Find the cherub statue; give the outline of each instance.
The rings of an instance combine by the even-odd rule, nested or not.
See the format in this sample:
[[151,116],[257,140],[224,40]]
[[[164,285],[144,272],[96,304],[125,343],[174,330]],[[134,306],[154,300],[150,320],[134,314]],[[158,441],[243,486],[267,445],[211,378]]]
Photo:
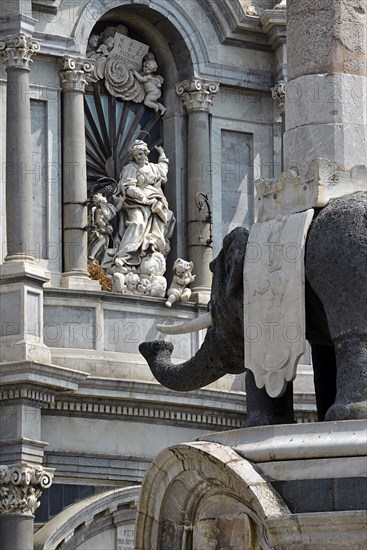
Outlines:
[[137,293],[137,287],[140,281],[139,275],[138,274],[131,271],[125,276],[125,282],[128,292],[133,294]]
[[123,198],[119,199],[115,205],[108,203],[106,198],[101,193],[97,193],[91,198],[90,220],[90,227],[88,253],[88,259],[93,262],[102,263],[104,254],[108,247],[110,236],[112,236],[113,229],[110,223],[112,219],[121,208],[123,203]]
[[185,287],[189,284],[195,280],[195,276],[191,272],[194,266],[193,262],[189,262],[179,258],[175,262],[173,268],[175,273],[171,284],[167,292],[167,299],[165,303],[166,307],[171,307],[174,302],[179,300],[184,301],[188,301],[191,295],[191,290]]
[[147,107],[152,108],[157,112],[160,111],[162,115],[165,113],[166,109],[158,100],[162,95],[161,88],[164,80],[162,76],[153,74],[158,70],[158,66],[154,56],[152,53],[148,53],[143,63],[143,72],[139,74],[136,70],[132,70],[132,72],[135,77],[143,86],[145,95],[144,98],[144,103]]
[[143,257],[139,268],[140,276],[140,281],[146,281],[149,283],[150,295],[157,297],[164,297],[166,293],[167,282],[164,276],[166,265],[165,259],[162,253],[158,252],[154,252],[153,254]]
[[86,58],[95,58],[99,56],[99,53],[97,53],[98,45],[99,47],[99,42],[100,38],[98,34],[91,34],[88,40],[87,52],[86,56],[88,57]]

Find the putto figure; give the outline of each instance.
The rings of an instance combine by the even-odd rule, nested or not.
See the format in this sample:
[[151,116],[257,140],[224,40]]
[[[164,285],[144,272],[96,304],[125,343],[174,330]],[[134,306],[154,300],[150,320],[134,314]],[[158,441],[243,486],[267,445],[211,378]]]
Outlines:
[[153,54],[152,53],[148,53],[143,63],[143,72],[139,73],[134,70],[132,71],[136,79],[143,84],[144,92],[144,103],[147,107],[152,108],[157,112],[159,111],[163,115],[167,109],[158,100],[162,94],[161,90],[164,79],[159,75],[154,75],[158,69],[158,65]]
[[182,259],[178,257],[175,262],[173,267],[174,273],[173,279],[167,293],[167,300],[164,304],[168,307],[172,307],[173,303],[179,300],[184,301],[188,301],[191,295],[191,290],[186,286],[195,280],[195,275],[192,274],[192,270],[194,266],[193,262],[189,262]]

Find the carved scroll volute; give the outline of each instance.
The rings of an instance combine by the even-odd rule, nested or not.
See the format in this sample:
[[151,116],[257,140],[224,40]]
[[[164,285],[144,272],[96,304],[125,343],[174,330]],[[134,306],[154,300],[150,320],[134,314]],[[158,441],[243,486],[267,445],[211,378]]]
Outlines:
[[22,33],[21,34],[5,37],[0,43],[0,54],[7,69],[16,68],[30,70],[30,66],[32,62],[32,56],[40,50],[40,43],[32,37]]
[[210,81],[196,77],[192,77],[192,78],[179,83],[176,86],[176,92],[181,98],[184,105],[188,112],[196,110],[208,111],[212,103],[213,96],[219,91],[219,82]]
[[43,490],[49,488],[52,484],[54,469],[46,468],[40,466],[35,466],[24,463],[9,465],[0,465],[0,514],[9,513],[15,513],[28,516],[34,516],[35,512],[40,505],[40,499]]

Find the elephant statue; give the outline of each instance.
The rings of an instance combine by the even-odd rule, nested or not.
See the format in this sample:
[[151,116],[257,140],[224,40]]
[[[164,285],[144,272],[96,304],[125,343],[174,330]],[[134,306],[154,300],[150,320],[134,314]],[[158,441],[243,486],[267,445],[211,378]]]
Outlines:
[[[318,420],[342,420],[367,418],[367,192],[359,192],[334,199],[325,207],[316,211],[307,237],[305,253],[305,275],[306,337],[311,346]],[[249,234],[247,230],[239,227],[225,237],[222,249],[210,266],[213,276],[209,311],[203,324],[208,328],[203,344],[194,357],[179,365],[172,364],[170,359],[173,348],[172,342],[158,340],[140,344],[139,349],[147,361],[156,379],[165,386],[177,391],[188,391],[200,388],[218,379],[228,373],[244,373],[243,267],[246,247]],[[282,396],[275,398],[269,397],[265,390],[256,387],[253,374],[248,369],[246,376],[247,412],[247,425],[294,423],[292,382],[288,385]]]

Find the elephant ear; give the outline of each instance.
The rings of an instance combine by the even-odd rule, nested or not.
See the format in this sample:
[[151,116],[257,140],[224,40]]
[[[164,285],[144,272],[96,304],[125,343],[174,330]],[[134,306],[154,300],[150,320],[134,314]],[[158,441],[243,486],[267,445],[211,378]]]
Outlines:
[[246,248],[250,231],[241,227],[237,227],[223,239],[223,248],[225,267],[225,286],[223,289],[228,297],[242,292],[243,286],[243,268]]

